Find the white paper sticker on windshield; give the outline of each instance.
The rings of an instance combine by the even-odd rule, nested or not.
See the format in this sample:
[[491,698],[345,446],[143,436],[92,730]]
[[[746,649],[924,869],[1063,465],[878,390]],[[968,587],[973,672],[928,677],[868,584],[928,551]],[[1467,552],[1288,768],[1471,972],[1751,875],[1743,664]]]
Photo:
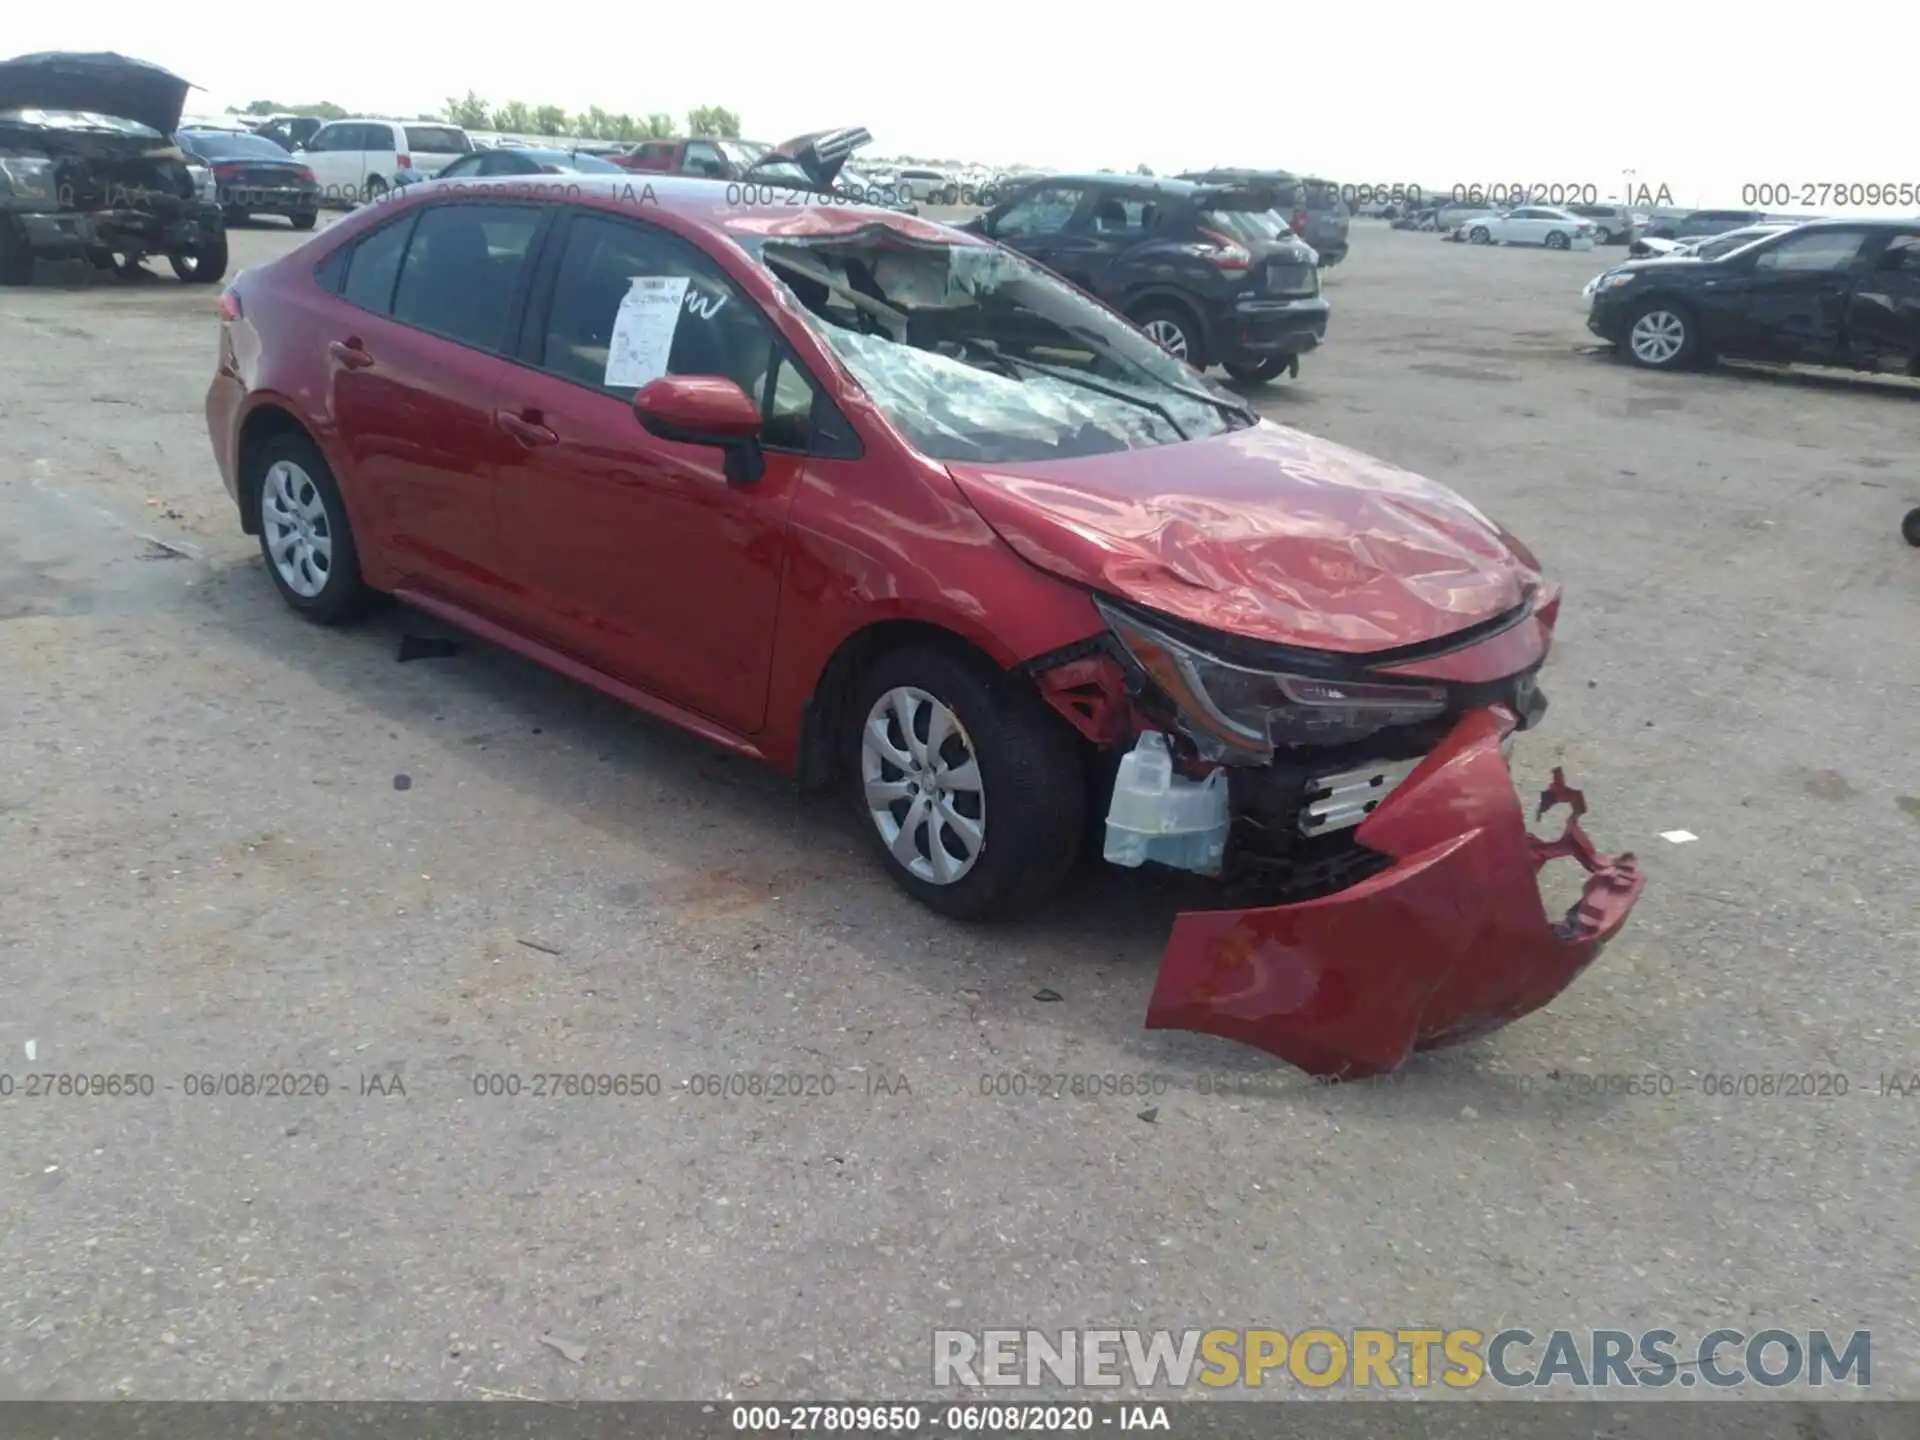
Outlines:
[[686,277],[634,276],[617,312],[608,350],[604,384],[613,388],[639,388],[666,374],[674,337],[689,282]]

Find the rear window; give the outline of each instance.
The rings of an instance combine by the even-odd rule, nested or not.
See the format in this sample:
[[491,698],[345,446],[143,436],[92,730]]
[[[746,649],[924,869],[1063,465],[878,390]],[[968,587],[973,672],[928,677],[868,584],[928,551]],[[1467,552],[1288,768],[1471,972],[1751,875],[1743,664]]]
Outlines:
[[1266,210],[1206,209],[1199,212],[1200,223],[1206,228],[1218,231],[1246,246],[1263,246],[1293,235],[1290,223],[1276,211]]
[[217,160],[274,159],[285,160],[290,158],[289,152],[273,140],[253,134],[187,131],[181,137],[194,152]]
[[409,151],[461,154],[471,153],[473,148],[469,138],[464,131],[448,127],[409,125],[404,128]]

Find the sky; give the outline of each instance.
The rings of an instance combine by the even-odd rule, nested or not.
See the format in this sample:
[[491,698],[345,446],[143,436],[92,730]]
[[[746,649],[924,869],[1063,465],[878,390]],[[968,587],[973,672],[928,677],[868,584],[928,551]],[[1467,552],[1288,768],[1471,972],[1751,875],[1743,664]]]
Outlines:
[[1679,204],[1920,214],[1920,196],[1882,206],[1836,202],[1830,187],[1920,185],[1911,83],[1874,76],[1873,55],[1886,56],[1891,76],[1920,39],[1920,5],[1874,0],[1823,14],[1796,9],[1742,13],[1719,6],[1580,6],[1489,0],[1470,5],[1381,3],[1203,12],[1183,31],[1163,6],[1089,8],[1015,0],[840,10],[743,0],[712,6],[571,6],[531,11],[421,10],[364,0],[333,0],[279,29],[253,22],[184,24],[165,6],[94,0],[79,8],[15,5],[0,51],[114,50],[165,65],[201,87],[188,109],[201,114],[263,98],[294,104],[327,99],[367,115],[435,113],[457,94],[641,114],[720,104],[741,115],[746,137],[770,141],[821,128],[864,124],[875,136],[871,154],[1064,169],[1272,166],[1360,185],[1558,185],[1569,198],[1632,198]]

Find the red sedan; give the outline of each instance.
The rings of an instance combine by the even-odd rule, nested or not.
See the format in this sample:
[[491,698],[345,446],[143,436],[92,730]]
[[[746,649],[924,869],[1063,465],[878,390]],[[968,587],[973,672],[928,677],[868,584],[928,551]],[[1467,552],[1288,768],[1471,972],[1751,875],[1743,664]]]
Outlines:
[[[1534,677],[1548,651],[1560,599],[1525,546],[1445,487],[1265,420],[1083,294],[994,243],[893,212],[833,203],[730,205],[724,183],[577,176],[552,185],[435,182],[350,217],[229,287],[206,418],[226,484],[286,603],[321,624],[345,621],[378,595],[394,596],[812,785],[843,785],[893,880],[944,915],[983,919],[1037,903],[1063,881],[1090,837],[1115,864],[1159,863],[1219,876],[1240,904],[1176,919],[1147,1022],[1235,1036],[1324,1076],[1361,1076],[1503,1025],[1555,997],[1622,926],[1642,887],[1632,857],[1598,854],[1579,829],[1580,797],[1560,783],[1542,799],[1574,807],[1561,840],[1530,837],[1506,765],[1507,746],[1545,710]],[[1583,902],[1559,921],[1545,914],[1534,872],[1557,855],[1590,871]]]

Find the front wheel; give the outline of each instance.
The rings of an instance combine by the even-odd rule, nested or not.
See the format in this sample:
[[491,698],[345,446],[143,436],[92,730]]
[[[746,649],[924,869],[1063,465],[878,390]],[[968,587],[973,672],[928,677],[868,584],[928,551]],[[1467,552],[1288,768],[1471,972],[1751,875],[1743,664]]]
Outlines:
[[1292,356],[1271,356],[1252,363],[1244,362],[1226,362],[1224,368],[1229,376],[1238,381],[1248,384],[1266,383],[1276,378],[1292,364]]
[[928,647],[914,646],[885,654],[858,685],[845,712],[845,742],[856,805],[893,881],[927,907],[957,920],[984,920],[1016,913],[1045,900],[1069,874],[1079,853],[1086,794],[1084,767],[1074,735],[1029,687],[986,664]]
[[1469,233],[1469,239],[1473,244],[1484,245],[1491,243],[1491,233],[1485,226],[1474,226]]
[[361,576],[355,540],[336,481],[316,446],[303,435],[284,435],[264,445],[250,467],[250,480],[259,504],[259,539],[269,572],[287,605],[322,626],[342,623],[361,612],[373,595]]
[[1902,527],[1902,535],[1910,545],[1920,547],[1920,508],[1915,508],[1907,513],[1903,520]]
[[314,229],[317,223],[317,212],[299,212],[290,217],[292,228],[297,231],[310,231]]
[[31,283],[35,260],[31,242],[23,228],[7,217],[0,215],[0,286],[24,286]]
[[169,250],[167,256],[170,266],[182,282],[204,284],[216,282],[224,275],[229,263],[228,243],[225,235],[214,237],[204,237],[193,248]]
[[1626,340],[1627,355],[1638,365],[1656,370],[1677,370],[1688,364],[1700,350],[1697,327],[1692,315],[1680,307],[1661,300],[1652,300],[1642,305],[1629,323]]

